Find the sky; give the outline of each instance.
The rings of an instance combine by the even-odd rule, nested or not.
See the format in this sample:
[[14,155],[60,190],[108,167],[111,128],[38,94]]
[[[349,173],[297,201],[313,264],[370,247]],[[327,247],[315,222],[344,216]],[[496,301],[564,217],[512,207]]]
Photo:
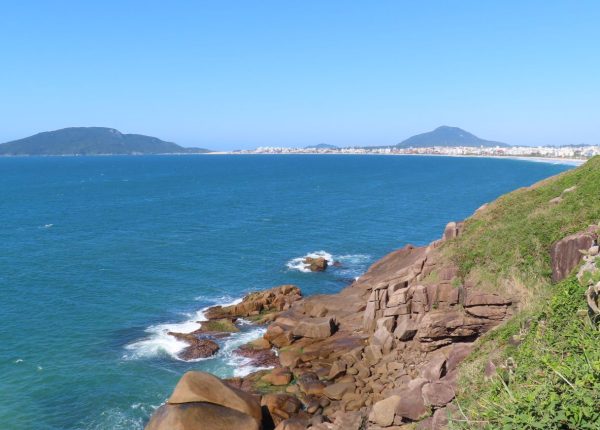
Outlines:
[[479,0],[407,1],[312,0],[294,1],[245,0],[183,1],[54,1],[0,0],[0,142],[70,126],[107,126],[128,133],[146,134],[183,145],[225,150],[272,146],[303,146],[325,143],[342,146],[391,145],[441,125],[458,126],[483,138],[519,145],[600,144],[600,1],[483,1]]

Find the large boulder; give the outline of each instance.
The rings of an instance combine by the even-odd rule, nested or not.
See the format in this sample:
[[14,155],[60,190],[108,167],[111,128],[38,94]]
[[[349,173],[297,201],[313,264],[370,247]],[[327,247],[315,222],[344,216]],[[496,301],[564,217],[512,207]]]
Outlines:
[[203,372],[189,371],[180,379],[167,403],[157,410],[147,425],[146,430],[227,430],[235,428],[254,430],[260,429],[262,424],[262,412],[260,403],[254,396],[232,387],[213,375]]
[[177,384],[171,396],[168,400],[168,404],[177,404],[195,402],[207,402],[212,403],[230,408],[246,414],[252,417],[260,423],[262,414],[259,402],[255,397],[243,391],[234,388],[224,382],[217,377],[208,373],[196,371],[189,371],[184,374]]
[[323,339],[332,335],[336,329],[335,319],[331,317],[323,317],[319,318],[307,318],[300,320],[296,327],[293,330],[293,335],[300,337],[304,337],[316,339]]
[[566,278],[571,272],[583,259],[583,254],[579,251],[586,251],[593,246],[598,237],[598,230],[596,226],[592,226],[586,231],[573,234],[566,237],[560,240],[553,245],[551,249],[552,271],[552,282],[558,282]]
[[416,378],[410,382],[398,392],[399,400],[396,404],[395,414],[414,421],[421,419],[428,414],[429,409],[425,404],[422,393],[423,386],[428,383],[426,379],[422,378]]
[[229,430],[233,429],[256,430],[260,430],[260,424],[250,416],[233,409],[210,403],[200,402],[202,403],[190,403],[170,405],[166,404],[157,409],[144,430]]
[[309,270],[313,272],[321,272],[326,270],[328,266],[328,262],[325,258],[321,257],[306,257],[304,261],[304,264],[308,266]]
[[393,395],[385,399],[379,401],[374,404],[370,418],[370,420],[374,422],[378,425],[382,427],[388,427],[392,425],[394,421],[395,415],[395,411],[399,402],[400,402],[400,397],[396,395]]

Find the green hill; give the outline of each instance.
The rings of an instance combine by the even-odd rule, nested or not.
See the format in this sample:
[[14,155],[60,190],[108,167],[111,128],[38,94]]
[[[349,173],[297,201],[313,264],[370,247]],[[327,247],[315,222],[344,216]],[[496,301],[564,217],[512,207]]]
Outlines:
[[416,135],[411,137],[396,145],[396,147],[403,148],[415,148],[441,146],[452,147],[457,147],[461,146],[468,147],[506,147],[510,146],[504,143],[486,140],[480,138],[468,132],[457,127],[441,126],[432,131]]
[[136,134],[124,134],[112,128],[96,127],[74,127],[54,131],[44,132],[25,138],[5,143],[0,145],[0,155],[122,155],[145,154],[168,154],[205,153],[211,151],[200,148],[185,148],[173,143],[164,141],[155,137]]
[[460,368],[459,392],[454,403],[457,412],[451,420],[450,429],[600,429],[600,332],[588,315],[584,293],[587,287],[573,276],[552,285],[550,251],[552,244],[570,234],[581,231],[600,221],[600,157],[595,157],[580,167],[503,196],[478,212],[466,221],[463,233],[444,247],[445,254],[459,265],[462,279],[485,288],[518,297],[520,310],[513,318],[478,340],[475,351]]

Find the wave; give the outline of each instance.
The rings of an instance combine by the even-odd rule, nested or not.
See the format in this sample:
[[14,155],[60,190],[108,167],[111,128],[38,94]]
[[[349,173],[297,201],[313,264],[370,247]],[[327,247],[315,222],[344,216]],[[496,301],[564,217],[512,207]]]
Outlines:
[[[188,346],[188,344],[168,334],[168,332],[186,333],[190,333],[200,328],[199,322],[207,320],[204,313],[212,305],[205,307],[194,313],[185,315],[189,318],[181,322],[175,323],[166,323],[149,326],[145,331],[149,335],[145,338],[131,343],[124,347],[128,352],[122,358],[129,360],[135,359],[150,358],[160,356],[169,356],[174,359],[181,361],[186,361],[178,357],[179,352]],[[222,306],[234,305],[240,303],[242,299],[237,299],[226,303],[222,303]],[[204,359],[198,359],[193,361],[199,361]]]
[[131,405],[129,409],[116,408],[112,408],[102,411],[99,416],[89,422],[83,423],[76,427],[79,430],[143,430],[148,417],[158,408],[158,405],[149,405],[140,403],[136,403]]
[[309,273],[310,271],[309,266],[304,262],[306,258],[323,258],[327,260],[328,264],[333,264],[334,260],[333,255],[325,251],[322,250],[309,253],[301,257],[294,258],[286,263],[287,267],[292,270],[297,270],[302,272]]
[[[329,265],[333,267],[327,270],[333,270],[340,275],[344,277],[353,277],[355,278],[364,272],[372,259],[371,255],[363,254],[353,254],[333,255],[326,251],[323,250],[311,252],[301,257],[293,258],[286,263],[287,268],[305,273],[310,273],[309,265],[305,264],[304,262],[307,257],[313,258],[317,258],[321,257],[326,259]],[[331,265],[335,262],[340,263],[339,267],[333,266]]]
[[266,367],[254,366],[250,364],[251,360],[250,358],[241,356],[234,353],[236,349],[245,344],[261,337],[265,334],[267,328],[258,326],[252,326],[252,323],[241,320],[242,325],[249,325],[251,326],[250,330],[240,332],[226,339],[222,346],[221,351],[219,352],[226,365],[230,366],[233,370],[233,375],[237,377],[242,377],[256,371],[268,369],[272,367]]

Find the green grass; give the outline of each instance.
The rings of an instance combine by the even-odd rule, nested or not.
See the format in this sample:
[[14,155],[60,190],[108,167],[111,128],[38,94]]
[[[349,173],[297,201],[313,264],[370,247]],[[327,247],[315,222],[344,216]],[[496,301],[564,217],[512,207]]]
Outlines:
[[[524,188],[503,196],[482,211],[466,221],[464,233],[445,247],[445,252],[459,266],[461,275],[466,278],[470,276],[496,287],[504,280],[517,276],[526,286],[547,285],[550,279],[551,271],[549,251],[552,244],[569,234],[582,230],[589,225],[600,222],[600,155],[590,160],[582,166],[547,180],[533,187]],[[562,194],[562,202],[555,204],[548,201]],[[563,194],[564,189],[576,186],[575,190]]]
[[[484,338],[479,348],[462,367],[462,376],[456,402],[462,411],[457,421],[451,422],[451,428],[458,429],[600,429],[600,332],[591,324],[587,315],[584,294],[585,289],[572,277],[554,287],[552,299],[528,318],[522,315]],[[488,380],[484,376],[484,369],[490,357],[497,366],[497,375]],[[510,340],[524,332],[521,345],[516,346],[511,344]]]
[[[553,243],[600,221],[600,157],[595,157],[582,166],[527,188],[505,195],[466,221],[462,235],[446,244],[443,252],[458,265],[462,279],[474,282],[481,288],[487,288],[520,298],[519,309],[515,317],[481,338],[475,351],[460,367],[460,381],[455,404],[460,408],[450,426],[455,429],[600,429],[600,332],[590,321],[584,296],[585,288],[572,276],[556,285],[551,284],[550,250]],[[485,370],[491,361],[497,367],[490,378],[485,376]],[[552,198],[562,196],[561,203],[549,203]],[[574,187],[569,193],[563,190]],[[587,277],[599,276],[591,273]]]

